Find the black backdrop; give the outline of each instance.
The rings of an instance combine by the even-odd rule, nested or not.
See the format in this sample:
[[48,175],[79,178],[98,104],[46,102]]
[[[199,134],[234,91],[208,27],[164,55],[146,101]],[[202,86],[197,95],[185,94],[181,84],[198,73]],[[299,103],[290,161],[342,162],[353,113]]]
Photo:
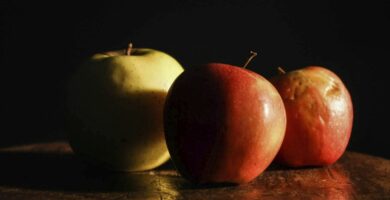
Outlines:
[[256,50],[260,54],[248,67],[268,78],[274,75],[277,65],[289,70],[311,65],[322,65],[336,72],[344,81],[352,95],[355,112],[354,125],[349,149],[390,158],[388,122],[389,118],[388,75],[386,68],[389,64],[390,47],[389,42],[389,3],[374,1],[365,1],[364,3],[323,0],[317,1],[238,1],[194,1],[189,0],[175,1],[144,1],[138,2],[130,0],[116,2],[66,3],[53,1],[49,3],[10,1],[0,1],[0,25],[1,107],[0,147],[26,143],[56,140],[64,137],[64,90],[67,78],[85,57],[95,52],[124,48],[129,40],[137,47],[147,47],[162,50],[172,55],[187,68],[196,64],[214,61],[242,65],[249,55],[250,50]]

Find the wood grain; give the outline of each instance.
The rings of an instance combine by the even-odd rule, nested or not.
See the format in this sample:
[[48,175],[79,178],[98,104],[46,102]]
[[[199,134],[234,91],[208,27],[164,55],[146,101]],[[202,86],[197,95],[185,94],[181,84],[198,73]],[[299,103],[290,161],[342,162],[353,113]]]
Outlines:
[[38,199],[82,200],[91,199],[130,199],[219,199],[223,200],[236,199],[379,199],[390,199],[390,160],[354,152],[346,152],[338,162],[330,166],[323,167],[291,169],[276,165],[272,165],[261,175],[255,180],[248,184],[236,186],[230,185],[218,186],[214,185],[200,186],[191,184],[182,178],[175,170],[173,164],[169,162],[155,170],[135,173],[117,173],[100,171],[88,168],[74,155],[66,142],[53,142],[12,147],[0,149],[0,199],[27,199],[31,200]]

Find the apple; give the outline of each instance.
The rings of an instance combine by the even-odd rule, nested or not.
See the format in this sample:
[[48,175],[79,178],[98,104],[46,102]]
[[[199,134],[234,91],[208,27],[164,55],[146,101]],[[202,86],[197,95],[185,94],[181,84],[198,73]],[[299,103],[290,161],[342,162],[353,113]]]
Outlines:
[[276,158],[277,162],[293,167],[330,165],[338,160],[345,151],[350,138],[353,121],[353,108],[350,94],[341,79],[333,72],[323,67],[317,66],[311,66],[304,68],[286,73],[280,68],[281,74],[271,80],[279,92],[283,99],[287,115],[287,125],[286,134],[281,148]]
[[163,109],[167,92],[173,82],[183,70],[182,66],[171,56],[158,50],[143,48],[134,48],[130,45],[125,51],[121,50],[95,54],[91,57],[77,70],[69,81],[68,94],[68,118],[66,127],[70,145],[76,154],[80,156],[89,163],[115,171],[136,171],[152,169],[160,165],[169,159],[169,153],[166,146],[163,127]]
[[169,90],[164,109],[164,125],[166,142],[173,162],[182,176],[194,183],[201,184],[210,184],[226,183],[239,184],[249,182],[263,172],[275,157],[282,143],[286,126],[286,115],[282,99],[277,91],[271,83],[260,75],[244,68],[220,63],[211,63],[188,69],[177,78]]

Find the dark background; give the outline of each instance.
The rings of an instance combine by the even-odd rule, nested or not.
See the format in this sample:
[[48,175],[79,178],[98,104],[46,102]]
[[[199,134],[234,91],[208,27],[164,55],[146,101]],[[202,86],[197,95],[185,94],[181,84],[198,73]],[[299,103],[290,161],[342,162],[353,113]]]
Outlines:
[[67,79],[85,57],[96,52],[124,48],[130,40],[137,47],[147,47],[162,50],[172,55],[186,68],[196,64],[214,61],[242,65],[249,55],[250,50],[256,50],[260,54],[248,67],[268,78],[276,74],[276,66],[283,66],[287,70],[291,70],[309,65],[322,65],[332,70],[341,77],[352,95],[355,115],[352,137],[348,149],[390,158],[389,138],[388,73],[390,51],[389,40],[389,3],[377,1],[354,2],[326,1],[254,1],[162,1],[158,3],[151,1],[138,2],[129,0],[116,2],[69,4],[53,1],[49,3],[10,1],[0,1],[0,30],[1,102],[0,147],[36,142],[64,139],[64,115],[65,95],[64,91]]

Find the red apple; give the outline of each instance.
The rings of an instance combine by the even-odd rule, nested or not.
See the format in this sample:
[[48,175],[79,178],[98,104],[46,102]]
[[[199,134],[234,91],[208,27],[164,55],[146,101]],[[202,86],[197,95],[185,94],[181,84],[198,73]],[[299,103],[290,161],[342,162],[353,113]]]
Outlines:
[[340,78],[334,73],[327,69],[317,66],[308,67],[287,73],[283,73],[271,80],[279,92],[283,99],[287,115],[287,125],[286,134],[281,148],[276,158],[277,162],[293,167],[308,166],[319,166],[332,164],[338,160],[344,152],[349,141],[351,133],[353,120],[353,108],[350,94]]
[[282,143],[286,126],[286,115],[282,99],[272,84],[267,80],[258,74],[240,67],[217,63],[211,63],[201,66],[192,68],[185,71],[175,80],[168,93],[164,109],[164,126],[167,145],[172,159],[179,172],[186,178],[195,183],[245,183],[252,180],[265,170],[275,157]]

